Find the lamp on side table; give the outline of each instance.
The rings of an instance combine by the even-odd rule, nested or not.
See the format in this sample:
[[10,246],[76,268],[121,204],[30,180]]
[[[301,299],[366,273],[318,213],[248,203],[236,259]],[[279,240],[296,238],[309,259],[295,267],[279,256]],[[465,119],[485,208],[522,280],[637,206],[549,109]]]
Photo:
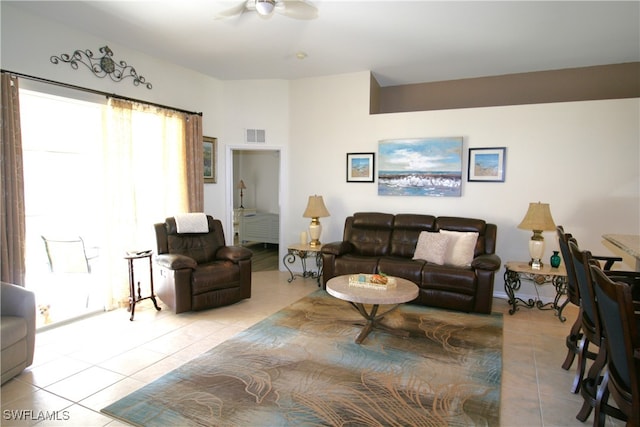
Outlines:
[[556,227],[550,211],[549,204],[537,202],[539,203],[530,203],[528,210],[523,220],[518,226],[519,229],[532,230],[533,234],[529,243],[529,249],[531,260],[529,264],[532,269],[541,269],[543,265],[541,259],[544,254],[544,238],[541,233],[544,231],[555,231]]

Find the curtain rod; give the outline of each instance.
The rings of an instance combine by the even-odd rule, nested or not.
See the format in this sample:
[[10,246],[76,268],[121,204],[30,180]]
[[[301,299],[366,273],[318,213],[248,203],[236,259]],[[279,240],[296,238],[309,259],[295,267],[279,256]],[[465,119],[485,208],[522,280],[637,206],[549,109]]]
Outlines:
[[1,72],[6,73],[30,80],[53,85],[82,91],[99,95],[135,102],[142,103],[157,107],[174,110],[175,111],[188,114],[194,114],[202,116],[202,112],[193,112],[169,106],[136,99],[93,89],[86,88],[43,78],[10,71],[2,69]]

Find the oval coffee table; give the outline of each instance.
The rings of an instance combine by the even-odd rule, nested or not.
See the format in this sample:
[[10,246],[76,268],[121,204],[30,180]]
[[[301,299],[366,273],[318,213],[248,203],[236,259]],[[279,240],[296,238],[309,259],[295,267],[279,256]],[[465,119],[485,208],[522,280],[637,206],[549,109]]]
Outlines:
[[[379,289],[358,287],[349,285],[349,275],[343,275],[332,278],[326,283],[326,289],[329,294],[335,297],[348,302],[363,316],[366,321],[364,327],[356,338],[355,342],[359,344],[366,338],[373,328],[381,329],[394,334],[402,336],[408,336],[409,332],[393,329],[380,323],[384,316],[397,308],[401,304],[415,299],[418,295],[419,291],[417,285],[408,280],[400,278],[395,278],[397,287],[384,290]],[[378,314],[379,305],[395,305],[383,313]],[[364,304],[372,305],[369,312]]]

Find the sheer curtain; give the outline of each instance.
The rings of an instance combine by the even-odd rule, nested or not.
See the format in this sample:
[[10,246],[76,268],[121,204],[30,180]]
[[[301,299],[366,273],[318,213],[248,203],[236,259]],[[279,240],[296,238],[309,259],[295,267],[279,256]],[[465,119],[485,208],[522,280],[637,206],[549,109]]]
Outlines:
[[26,237],[22,145],[21,138],[18,78],[2,72],[1,79],[1,106],[2,110],[1,121],[0,159],[1,165],[0,186],[2,193],[2,200],[0,206],[0,280],[18,285],[24,286],[25,272],[25,245]]
[[108,274],[105,299],[107,309],[128,305],[129,289],[127,264],[123,258],[125,251],[155,249],[155,238],[153,224],[178,213],[201,211],[203,206],[202,140],[201,117],[119,99],[111,98],[105,111],[103,152],[104,158],[104,220],[103,241],[106,270]]

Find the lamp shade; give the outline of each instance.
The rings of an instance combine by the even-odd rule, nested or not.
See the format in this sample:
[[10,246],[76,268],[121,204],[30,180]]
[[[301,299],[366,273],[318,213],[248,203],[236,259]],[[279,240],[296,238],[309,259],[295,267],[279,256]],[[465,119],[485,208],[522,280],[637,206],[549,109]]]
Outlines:
[[239,185],[238,183],[238,188],[242,190],[246,189],[247,188],[243,180],[240,180]]
[[303,217],[308,218],[313,218],[326,217],[330,216],[330,215],[324,203],[322,196],[313,195],[315,196],[309,196],[308,203],[307,207],[303,214]]
[[255,0],[255,8],[258,14],[263,15],[261,16],[266,16],[270,15],[273,11],[275,6],[275,0]]
[[549,204],[537,202],[539,203],[530,203],[528,210],[523,220],[517,227],[521,229],[540,231],[553,231],[557,228],[551,214]]

